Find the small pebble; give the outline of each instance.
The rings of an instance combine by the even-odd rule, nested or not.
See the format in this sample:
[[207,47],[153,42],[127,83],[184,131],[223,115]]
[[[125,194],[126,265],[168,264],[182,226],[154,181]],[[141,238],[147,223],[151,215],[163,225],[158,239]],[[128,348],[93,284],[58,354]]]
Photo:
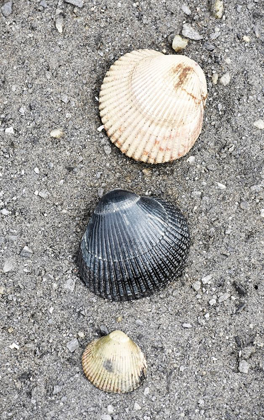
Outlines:
[[71,4],[74,6],[81,8],[83,7],[83,0],[64,0],[66,3]]
[[100,325],[100,334],[103,336],[105,336],[109,334],[109,330],[107,326],[105,325]]
[[109,414],[113,414],[114,412],[114,407],[112,405],[108,405],[107,410]]
[[210,283],[208,282],[212,279],[212,275],[208,275],[204,277],[203,277],[201,281],[202,281],[203,285],[204,284]]
[[11,349],[15,349],[19,350],[19,346],[17,344],[13,343],[8,347]]
[[82,338],[86,337],[85,336],[84,332],[80,331],[78,333],[78,337]]
[[172,47],[176,53],[177,52],[184,50],[188,44],[188,40],[184,38],[179,35],[176,35],[173,40],[172,45]]
[[11,1],[9,1],[5,3],[1,8],[2,13],[4,17],[7,17],[11,15],[12,13],[12,4],[13,2]]
[[260,212],[260,216],[264,218],[264,209],[261,209]]
[[5,261],[3,267],[3,272],[6,273],[7,273],[14,270],[15,267],[13,259],[9,259]]
[[25,258],[30,258],[32,256],[33,252],[28,246],[26,246],[21,250],[20,255]]
[[55,129],[51,131],[50,134],[51,137],[59,139],[64,136],[64,131],[63,133],[62,129]]
[[247,374],[249,370],[250,365],[244,360],[242,360],[239,362],[239,366],[238,369],[240,373],[242,373]]
[[255,121],[253,124],[255,127],[261,130],[263,130],[264,128],[264,120],[260,120],[262,119]]
[[68,96],[66,94],[62,94],[61,97],[61,101],[66,104],[69,102]]
[[195,162],[195,156],[190,156],[187,160],[187,162],[191,165],[193,165]]
[[134,405],[134,410],[138,411],[141,410],[141,407],[136,401]]
[[188,329],[192,328],[192,325],[188,323],[184,323],[183,322],[182,327]]
[[186,23],[187,24],[183,24],[182,35],[187,38],[194,40],[199,40],[203,39],[203,35],[202,37],[191,25]]
[[61,386],[55,385],[53,391],[53,395],[55,395],[59,393],[60,393],[60,392],[62,388]]
[[103,415],[99,418],[102,420],[111,420],[112,418],[110,415],[106,414]]
[[220,303],[227,300],[228,298],[229,300],[230,294],[228,293],[224,293],[224,294],[220,296],[218,300],[219,302]]
[[41,0],[40,2],[40,6],[42,6],[44,8],[48,7],[47,6],[46,0]]
[[250,41],[250,37],[249,37],[245,35],[244,37],[243,35],[243,40],[247,43],[251,42]]
[[99,188],[97,194],[98,192],[98,197],[101,198],[104,194],[104,189],[103,188]]
[[43,191],[39,191],[38,194],[41,198],[45,199],[48,198],[49,194],[50,193],[46,190],[41,190]]
[[219,76],[217,73],[214,73],[212,76],[212,82],[215,86],[217,84]]
[[209,319],[210,315],[211,314],[207,313],[203,316],[208,320]]
[[71,291],[69,292],[74,292],[76,280],[75,278],[69,278],[65,283],[64,285],[64,289]]
[[201,287],[201,282],[199,281],[197,281],[192,284],[192,288],[196,291],[198,291]]
[[106,155],[110,155],[111,153],[111,146],[109,145],[105,145],[104,147],[104,151]]
[[224,9],[224,5],[222,0],[213,0],[211,9],[212,13],[215,18],[220,19],[222,18]]
[[67,347],[70,352],[74,352],[77,348],[78,350],[79,344],[79,343],[77,339],[76,338],[67,343]]
[[14,128],[12,127],[8,127],[10,128],[6,128],[5,131],[6,134],[10,134],[13,135],[14,133]]
[[104,127],[104,125],[101,125],[101,126],[97,128],[98,133],[99,132],[103,131]]
[[231,78],[229,73],[228,72],[224,74],[220,79],[220,84],[224,85],[222,86],[227,86],[230,82]]
[[149,387],[146,387],[144,391],[144,395],[146,396],[149,395],[150,391]]
[[118,316],[116,320],[116,322],[120,322],[119,323],[122,321],[123,317],[122,316]]
[[251,346],[250,346],[243,348],[241,352],[241,357],[245,360],[249,359],[250,358],[252,354],[254,354],[256,350],[255,347]]
[[10,211],[4,208],[4,209],[1,210],[1,213],[5,216],[9,215],[10,213]]
[[181,7],[182,11],[187,15],[189,15],[187,16],[191,15],[191,11],[189,7],[187,6],[189,5],[183,4]]
[[[62,33],[63,31],[64,20],[62,14],[58,14],[55,21],[55,26],[59,33]],[[52,137],[54,137],[53,135]]]
[[212,306],[214,306],[216,303],[216,299],[212,298],[214,299],[209,300],[209,304]]
[[13,327],[9,327],[7,331],[8,331],[9,334],[13,333],[14,330]]
[[217,182],[217,187],[218,185],[219,189],[224,190],[226,189],[226,186],[224,184],[220,183]]
[[34,172],[37,174],[39,174],[39,168],[35,167],[37,168],[34,168]]
[[151,169],[147,168],[144,168],[142,171],[144,175],[149,176],[151,176],[152,172]]
[[249,208],[249,203],[246,201],[241,201],[240,204],[240,208],[243,210],[248,210]]

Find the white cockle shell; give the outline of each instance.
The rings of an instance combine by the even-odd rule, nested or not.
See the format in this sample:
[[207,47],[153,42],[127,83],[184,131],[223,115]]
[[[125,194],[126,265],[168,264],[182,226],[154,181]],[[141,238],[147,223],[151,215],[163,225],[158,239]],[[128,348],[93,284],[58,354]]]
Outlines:
[[113,64],[105,76],[100,93],[99,102],[100,115],[105,129],[112,142],[124,153],[135,160],[150,163],[162,163],[174,160],[183,156],[188,152],[201,132],[207,92],[206,81],[204,73],[198,64],[188,57],[181,55],[167,55],[151,50],[138,50],[124,55]]

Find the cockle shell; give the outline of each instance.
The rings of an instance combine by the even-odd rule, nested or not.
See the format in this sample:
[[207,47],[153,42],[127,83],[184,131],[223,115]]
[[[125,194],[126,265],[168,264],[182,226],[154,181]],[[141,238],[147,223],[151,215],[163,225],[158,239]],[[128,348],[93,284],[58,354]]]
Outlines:
[[147,366],[145,358],[138,346],[124,333],[117,330],[99,339],[95,340],[88,345],[85,350],[82,357],[82,364],[85,375],[92,384],[98,388],[106,392],[124,393],[132,391],[141,385],[146,376],[146,370]]
[[102,197],[93,214],[82,240],[78,259],[80,276],[92,292],[104,298],[117,301],[122,301],[136,299],[150,295],[165,286],[175,276],[181,275],[189,249],[189,233],[187,224],[185,219],[179,210],[171,204],[157,198],[149,197],[141,197],[134,193],[122,190],[113,190]]
[[195,61],[183,55],[167,55],[151,50],[138,50],[124,55],[113,64],[106,75],[101,88],[99,100],[100,115],[106,131],[111,140],[122,152],[136,160],[151,163],[161,163],[171,161],[185,155],[190,149],[201,132],[202,126],[205,102],[207,97],[206,79],[203,71]]

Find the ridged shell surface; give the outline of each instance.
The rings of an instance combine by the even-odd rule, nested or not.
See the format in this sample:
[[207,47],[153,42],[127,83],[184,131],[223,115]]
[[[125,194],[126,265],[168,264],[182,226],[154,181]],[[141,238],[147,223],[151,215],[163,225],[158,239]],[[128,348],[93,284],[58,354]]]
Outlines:
[[103,82],[100,93],[99,102],[100,115],[105,129],[112,142],[126,155],[140,161],[151,163],[161,163],[174,160],[186,154],[190,149],[201,132],[207,91],[206,81],[204,73],[197,63],[186,56],[178,55],[167,55],[151,50],[139,50],[128,53],[115,62],[107,73]]
[[104,298],[117,301],[122,301],[136,299],[150,295],[165,286],[175,276],[181,275],[189,249],[189,232],[185,218],[175,206],[160,199],[149,197],[141,197],[131,192],[120,190],[113,190],[102,197],[90,220],[82,240],[78,259],[80,275],[91,291]]
[[106,392],[125,393],[130,392],[139,387],[145,378],[147,365],[144,355],[139,348],[126,334],[121,331],[114,331],[108,335],[93,341],[86,348],[82,357],[82,364],[85,375],[92,384],[98,388]]

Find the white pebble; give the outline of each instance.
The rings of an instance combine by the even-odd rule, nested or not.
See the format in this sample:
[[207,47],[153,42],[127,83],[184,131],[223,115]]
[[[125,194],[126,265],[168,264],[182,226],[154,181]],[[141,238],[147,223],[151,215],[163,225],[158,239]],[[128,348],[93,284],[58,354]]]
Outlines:
[[214,0],[212,4],[212,13],[215,18],[220,19],[222,18],[224,9],[224,5],[222,0]]
[[6,134],[12,134],[13,136],[14,132],[14,128],[12,127],[8,127],[10,128],[6,128],[5,131]]
[[183,322],[182,327],[188,329],[192,328],[192,325],[188,323],[184,323]]
[[71,292],[73,292],[75,287],[76,279],[74,278],[70,278],[65,282],[64,287],[64,289],[69,290]]
[[173,40],[172,47],[176,53],[177,52],[182,51],[184,49],[185,49],[188,44],[188,40],[184,38],[179,35],[176,35]]
[[63,28],[64,20],[62,15],[60,14],[56,17],[55,26],[59,33],[62,33],[63,32]]
[[263,130],[264,128],[264,120],[258,119],[260,120],[255,121],[253,124],[255,127],[261,130]]
[[213,306],[216,304],[216,298],[215,300],[214,298],[210,300],[209,303],[212,307]]
[[96,129],[98,130],[96,131],[100,132],[104,129],[104,125],[102,125]]
[[190,156],[187,160],[187,162],[191,164],[191,165],[194,164],[195,160],[195,156]]
[[199,40],[203,39],[203,35],[202,37],[191,25],[186,23],[187,24],[183,24],[182,35],[186,37],[187,38],[194,40]]
[[264,218],[264,209],[261,209],[260,214],[260,216]]
[[220,78],[220,82],[223,86],[227,86],[230,82],[231,78],[230,74],[228,72],[226,73]]
[[203,285],[204,284],[210,283],[208,282],[212,279],[212,275],[208,275],[204,277],[203,277],[201,281],[202,281]]
[[217,84],[219,76],[217,73],[214,73],[212,76],[212,82],[215,86]]
[[79,346],[79,343],[77,339],[76,338],[67,343],[67,347],[70,352],[74,352]]
[[109,414],[113,414],[114,412],[114,407],[112,405],[108,405],[107,410]]
[[80,331],[78,333],[78,337],[82,338],[86,337],[85,336],[84,332]]
[[201,282],[200,281],[196,281],[196,282],[192,284],[192,288],[196,291],[198,291],[199,290],[201,286]]
[[241,360],[239,364],[239,365],[238,369],[240,373],[242,373],[247,374],[249,370],[250,365],[244,360]]
[[181,8],[183,12],[187,15],[191,15],[191,11],[189,7],[187,6],[189,5],[183,4]]
[[227,188],[226,187],[224,184],[220,183],[217,182],[217,187],[218,185],[219,189],[223,190]]
[[4,208],[4,209],[1,210],[1,213],[6,216],[10,214],[10,211]]
[[243,35],[243,40],[247,43],[251,42],[250,41],[250,37],[249,37],[245,35],[244,37]]
[[64,136],[64,131],[63,133],[62,129],[58,128],[60,129],[55,129],[50,132],[50,135],[51,137],[59,139]]
[[34,168],[34,172],[37,174],[39,174],[39,168],[35,167],[37,168]]
[[102,420],[111,420],[112,419],[110,415],[106,414],[104,415],[103,415],[99,418]]
[[13,259],[9,259],[5,261],[3,267],[3,272],[6,273],[7,273],[14,270],[14,263]]
[[208,320],[210,316],[209,313],[207,313],[203,316]]
[[149,387],[146,387],[144,391],[144,395],[146,396],[149,395],[150,391]]
[[138,411],[141,410],[141,407],[136,401],[134,405],[134,410]]
[[8,347],[11,349],[17,349],[18,351],[19,347],[17,344],[13,343]]
[[218,300],[219,302],[220,303],[227,300],[228,298],[229,300],[230,294],[228,293],[224,293],[224,294],[220,296]]

